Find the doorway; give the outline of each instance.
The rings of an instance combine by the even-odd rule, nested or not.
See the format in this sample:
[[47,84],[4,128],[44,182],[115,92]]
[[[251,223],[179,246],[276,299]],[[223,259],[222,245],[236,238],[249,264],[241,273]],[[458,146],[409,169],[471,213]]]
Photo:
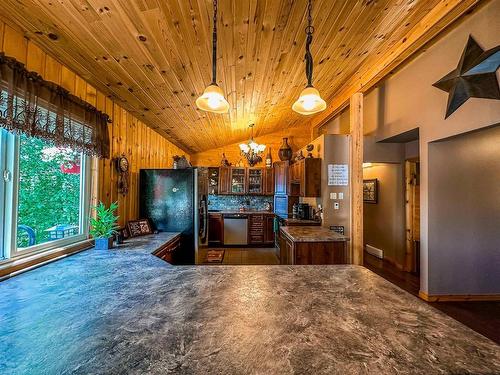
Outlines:
[[370,181],[375,181],[376,189],[376,200],[364,202],[364,222],[365,266],[376,273],[411,293],[419,294],[420,282],[420,178],[419,132],[417,128],[410,131],[376,142],[371,140],[366,157],[363,170],[364,185],[369,186]]
[[406,248],[404,266],[404,271],[410,272],[416,275],[420,275],[420,164],[418,158],[413,158],[405,161],[405,222],[406,240],[405,244]]

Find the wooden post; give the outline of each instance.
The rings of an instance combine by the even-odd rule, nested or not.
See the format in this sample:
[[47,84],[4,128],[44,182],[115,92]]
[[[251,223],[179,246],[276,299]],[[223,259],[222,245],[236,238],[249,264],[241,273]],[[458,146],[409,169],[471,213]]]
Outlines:
[[351,145],[350,149],[351,177],[351,244],[352,254],[351,259],[353,264],[359,265],[363,265],[363,172],[362,166],[363,162],[363,93],[354,93],[350,99],[350,123]]

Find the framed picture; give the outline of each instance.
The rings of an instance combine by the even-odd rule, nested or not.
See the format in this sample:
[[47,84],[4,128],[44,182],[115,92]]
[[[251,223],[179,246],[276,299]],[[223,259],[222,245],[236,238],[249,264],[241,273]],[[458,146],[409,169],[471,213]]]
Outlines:
[[363,200],[365,203],[369,203],[376,204],[378,201],[378,180],[376,179],[366,179],[368,180],[363,180]]
[[128,222],[128,230],[130,237],[143,236],[141,235],[152,234],[153,232],[151,226],[148,219],[141,219],[139,220],[133,220]]

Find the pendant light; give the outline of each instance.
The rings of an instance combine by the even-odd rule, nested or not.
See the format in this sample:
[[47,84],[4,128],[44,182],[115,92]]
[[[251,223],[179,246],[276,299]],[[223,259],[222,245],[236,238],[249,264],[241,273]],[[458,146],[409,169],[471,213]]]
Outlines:
[[296,112],[303,115],[311,115],[322,111],[326,109],[326,103],[321,97],[318,90],[312,85],[313,65],[313,58],[310,50],[314,29],[312,25],[312,0],[309,0],[308,5],[308,25],[305,30],[307,36],[306,39],[306,52],[305,56],[306,66],[306,76],[308,82],[306,88],[302,91],[298,100],[293,104],[292,109]]
[[212,72],[212,82],[204,91],[202,95],[196,100],[196,104],[199,109],[210,112],[219,113],[227,113],[229,109],[229,104],[225,98],[222,90],[216,83],[216,70],[217,46],[217,0],[213,0],[213,7],[214,12],[213,17],[213,27]]

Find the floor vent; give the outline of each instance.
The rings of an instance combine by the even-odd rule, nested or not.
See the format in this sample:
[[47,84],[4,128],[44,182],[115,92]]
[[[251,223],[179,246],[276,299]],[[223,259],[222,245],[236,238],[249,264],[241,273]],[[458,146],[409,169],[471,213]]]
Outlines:
[[366,245],[365,248],[366,248],[366,252],[378,258],[383,259],[383,250],[377,248],[370,245]]

